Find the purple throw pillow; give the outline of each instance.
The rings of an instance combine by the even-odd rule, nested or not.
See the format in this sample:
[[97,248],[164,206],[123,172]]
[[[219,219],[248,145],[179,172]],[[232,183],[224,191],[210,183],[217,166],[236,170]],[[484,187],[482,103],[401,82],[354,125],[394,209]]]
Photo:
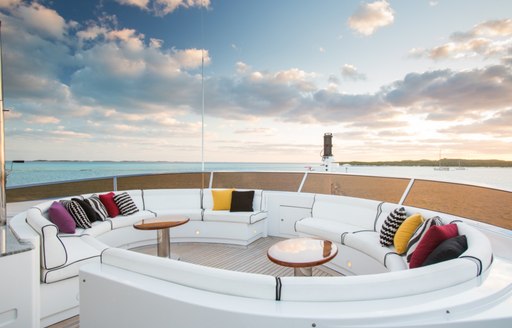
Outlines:
[[75,233],[76,224],[72,216],[60,202],[53,202],[49,209],[49,217],[51,222],[55,224],[58,228],[60,232],[67,233]]

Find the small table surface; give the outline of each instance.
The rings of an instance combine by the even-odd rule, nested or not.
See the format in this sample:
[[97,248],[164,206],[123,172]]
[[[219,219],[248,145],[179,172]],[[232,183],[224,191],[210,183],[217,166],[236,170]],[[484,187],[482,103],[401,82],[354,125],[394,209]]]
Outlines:
[[310,238],[293,238],[285,240],[279,242],[270,247],[267,253],[268,258],[273,262],[280,265],[289,267],[300,268],[311,267],[323,264],[333,259],[337,255],[338,251],[337,246],[330,241]]
[[190,218],[180,215],[169,215],[161,217],[158,218],[144,219],[134,224],[133,227],[137,229],[144,230],[153,230],[170,228],[178,226],[185,224],[190,221]]

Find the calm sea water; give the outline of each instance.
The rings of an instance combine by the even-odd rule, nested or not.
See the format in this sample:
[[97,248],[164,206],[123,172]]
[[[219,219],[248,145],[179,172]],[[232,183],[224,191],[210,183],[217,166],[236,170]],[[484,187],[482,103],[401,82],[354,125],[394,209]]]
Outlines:
[[[201,163],[143,162],[43,162],[14,163],[11,170],[11,162],[6,162],[6,168],[9,173],[7,177],[7,187],[71,180],[128,175],[150,174],[176,172],[201,172]],[[453,168],[449,171],[437,171],[432,167],[360,166],[351,166],[349,167],[340,167],[338,171],[355,174],[416,178],[420,178],[483,185],[512,191],[512,168],[489,168],[483,167],[460,170]],[[311,166],[315,167],[316,164],[306,163],[205,163],[205,171],[293,171],[304,172]]]

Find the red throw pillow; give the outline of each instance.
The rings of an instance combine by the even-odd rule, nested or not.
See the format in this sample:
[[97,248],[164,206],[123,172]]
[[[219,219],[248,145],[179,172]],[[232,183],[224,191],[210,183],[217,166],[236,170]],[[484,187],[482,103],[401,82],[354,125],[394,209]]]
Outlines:
[[437,226],[433,226],[427,230],[427,231],[412,254],[410,262],[409,267],[412,268],[420,267],[433,250],[438,246],[444,241],[451,238],[458,236],[458,229],[456,224],[447,224],[449,225]]
[[109,216],[113,218],[119,215],[120,211],[117,205],[114,200],[114,192],[109,192],[111,193],[103,194],[99,195],[99,198],[102,203],[105,207]]

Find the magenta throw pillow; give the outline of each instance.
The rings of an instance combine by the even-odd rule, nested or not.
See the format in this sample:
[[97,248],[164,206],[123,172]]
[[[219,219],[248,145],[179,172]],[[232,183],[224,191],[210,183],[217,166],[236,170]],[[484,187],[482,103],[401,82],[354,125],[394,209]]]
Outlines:
[[75,233],[76,224],[72,216],[60,202],[53,202],[49,209],[49,218],[51,222],[55,224],[58,228],[60,232],[67,233]]

